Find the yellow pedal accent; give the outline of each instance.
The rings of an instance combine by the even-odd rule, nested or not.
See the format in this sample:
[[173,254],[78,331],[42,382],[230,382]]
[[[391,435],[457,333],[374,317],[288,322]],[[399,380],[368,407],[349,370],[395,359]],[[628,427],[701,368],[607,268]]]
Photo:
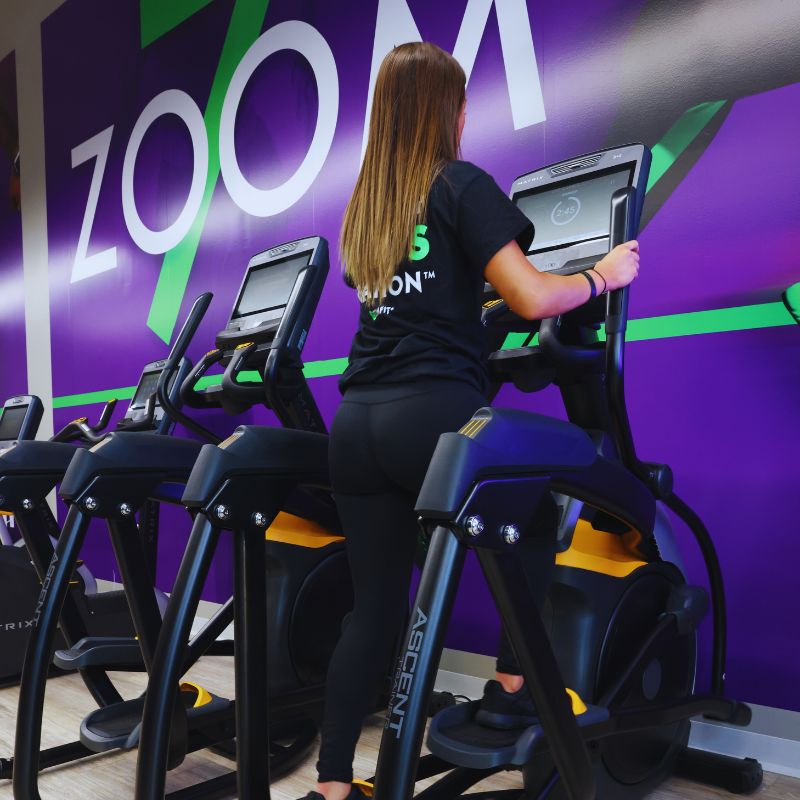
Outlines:
[[587,712],[588,708],[577,693],[567,687],[566,691],[572,703],[572,711],[575,716],[579,716]]
[[359,787],[364,795],[369,798],[372,798],[374,793],[374,785],[370,782],[359,780],[353,780],[352,785]]
[[636,530],[621,536],[594,529],[588,521],[579,519],[574,532],[572,542],[569,549],[556,555],[556,565],[586,570],[620,578],[625,577],[646,564],[635,552],[635,547],[641,539],[640,535]]
[[265,537],[267,541],[274,541],[297,546],[315,549],[324,547],[334,542],[344,541],[344,537],[332,533],[323,527],[314,522],[286,512],[279,512],[275,519],[266,532]]
[[199,708],[211,702],[213,698],[211,694],[204,688],[198,684],[191,682],[182,682],[180,685],[180,691],[186,693],[192,692],[196,694],[196,698],[193,704],[193,708]]

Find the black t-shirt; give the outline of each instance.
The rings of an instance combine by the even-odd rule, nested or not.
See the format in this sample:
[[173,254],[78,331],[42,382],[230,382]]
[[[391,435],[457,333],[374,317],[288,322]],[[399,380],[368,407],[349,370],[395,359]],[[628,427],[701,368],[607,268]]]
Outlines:
[[485,266],[500,249],[515,238],[525,251],[533,237],[532,223],[507,197],[488,174],[469,162],[451,161],[431,187],[426,221],[416,227],[412,253],[398,268],[389,291],[379,308],[361,304],[359,327],[352,344],[348,366],[339,383],[342,392],[353,385],[404,384],[433,379],[463,380],[485,394],[488,388],[486,335],[481,320]]

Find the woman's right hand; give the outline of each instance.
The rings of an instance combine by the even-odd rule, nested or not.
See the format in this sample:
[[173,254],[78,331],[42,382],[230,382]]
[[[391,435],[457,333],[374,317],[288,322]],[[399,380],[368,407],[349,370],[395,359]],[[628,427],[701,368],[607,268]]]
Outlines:
[[637,277],[639,270],[639,245],[637,241],[631,240],[617,246],[598,262],[593,271],[599,274],[606,281],[606,290],[611,291],[627,286]]

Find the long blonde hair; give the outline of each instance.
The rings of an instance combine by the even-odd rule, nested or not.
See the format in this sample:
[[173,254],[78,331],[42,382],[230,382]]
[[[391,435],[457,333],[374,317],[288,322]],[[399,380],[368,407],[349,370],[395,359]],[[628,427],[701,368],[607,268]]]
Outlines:
[[447,163],[458,156],[457,124],[465,95],[465,72],[452,56],[431,43],[407,43],[395,47],[382,62],[376,81],[365,155],[353,193],[345,211],[340,241],[340,254],[347,274],[367,302],[379,302],[385,297],[398,266],[411,251],[416,224],[424,219],[431,185]]

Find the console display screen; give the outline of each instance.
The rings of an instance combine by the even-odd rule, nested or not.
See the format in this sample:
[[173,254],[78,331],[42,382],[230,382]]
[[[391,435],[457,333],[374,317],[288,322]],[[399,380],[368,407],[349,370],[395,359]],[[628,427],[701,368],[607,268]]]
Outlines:
[[609,236],[610,202],[612,194],[618,189],[629,186],[632,174],[632,165],[626,164],[612,170],[599,173],[515,195],[513,200],[535,226],[535,236],[528,251],[529,255]]
[[28,406],[5,408],[0,419],[0,441],[9,441],[17,439],[24,422],[25,416],[28,410]]
[[298,275],[309,264],[311,252],[307,252],[279,261],[269,262],[261,266],[256,266],[249,271],[232,316],[233,319],[239,318],[268,309],[285,306],[290,296]]
[[157,371],[144,373],[138,385],[133,399],[131,403],[131,407],[144,407],[149,397],[156,392],[159,379],[161,375],[161,370]]

